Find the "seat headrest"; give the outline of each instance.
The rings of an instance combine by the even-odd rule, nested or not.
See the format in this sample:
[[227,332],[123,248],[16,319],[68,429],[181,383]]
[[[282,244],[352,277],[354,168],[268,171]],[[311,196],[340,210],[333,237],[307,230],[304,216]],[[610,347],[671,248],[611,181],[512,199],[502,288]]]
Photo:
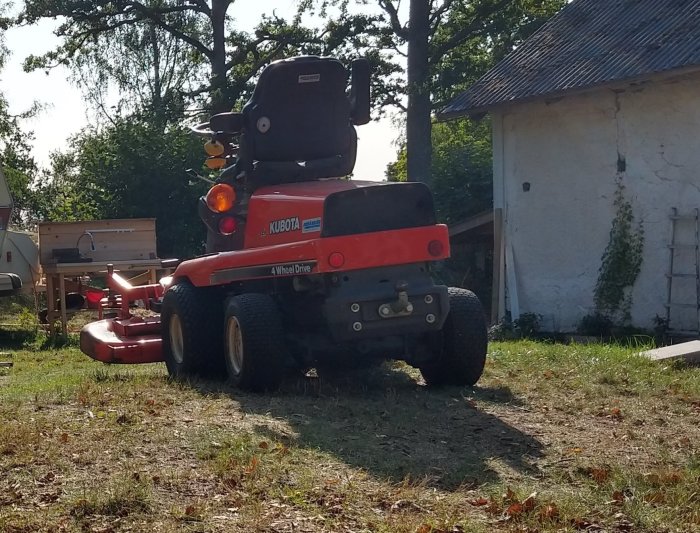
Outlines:
[[346,93],[348,77],[348,70],[336,59],[305,56],[275,62],[266,67],[261,74],[253,95],[243,110],[245,125],[254,147],[254,159],[264,161],[285,161],[321,159],[347,151],[350,142],[351,132],[350,102]]

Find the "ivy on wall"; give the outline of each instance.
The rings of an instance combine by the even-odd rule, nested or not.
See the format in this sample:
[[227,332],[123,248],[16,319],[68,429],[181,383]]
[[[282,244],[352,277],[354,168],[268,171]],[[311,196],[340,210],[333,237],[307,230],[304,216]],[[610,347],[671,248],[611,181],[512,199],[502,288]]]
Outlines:
[[631,290],[640,272],[643,260],[644,234],[641,220],[636,224],[631,203],[625,197],[625,188],[620,177],[618,178],[614,198],[615,216],[612,222],[608,244],[602,256],[602,262],[594,292],[594,302],[597,313],[606,317],[616,323],[629,324],[632,301]]

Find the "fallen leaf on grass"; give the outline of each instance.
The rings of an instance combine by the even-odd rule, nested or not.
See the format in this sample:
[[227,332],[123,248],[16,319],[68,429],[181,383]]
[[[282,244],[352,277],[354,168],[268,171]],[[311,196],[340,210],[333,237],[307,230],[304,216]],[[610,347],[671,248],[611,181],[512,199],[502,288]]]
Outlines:
[[543,372],[543,377],[546,379],[550,379],[554,377],[555,375],[553,371],[551,370],[547,370]]
[[612,409],[611,409],[609,414],[608,417],[609,418],[617,420],[622,420],[623,416],[620,408],[616,407]]
[[253,456],[248,467],[245,469],[246,474],[253,474],[257,469],[259,464],[259,460],[257,456]]
[[670,472],[660,477],[663,484],[668,485],[674,485],[678,483],[682,480],[682,474],[678,472]]
[[564,453],[567,455],[577,455],[582,453],[583,451],[583,449],[579,447],[573,447],[573,448],[566,449]]
[[524,512],[524,508],[522,504],[520,503],[513,503],[506,509],[505,514],[509,517],[516,517],[523,513]]
[[665,503],[665,494],[660,491],[654,491],[656,492],[649,493],[644,496],[644,501],[648,503],[656,504]]
[[64,432],[59,437],[59,441],[62,443],[67,443],[68,439],[68,434]]
[[625,496],[622,490],[617,490],[612,493],[612,500],[606,503],[610,505],[620,505],[624,504]]
[[537,492],[533,492],[521,503],[524,512],[528,512],[533,510],[535,508],[536,502]]
[[610,473],[609,469],[605,468],[590,468],[588,473],[591,478],[598,483],[603,483],[609,479]]
[[571,524],[575,529],[582,530],[586,530],[590,528],[593,524],[587,520],[580,518],[575,518],[571,520]]
[[473,500],[470,500],[467,502],[473,506],[484,506],[489,504],[489,500],[485,498],[481,497],[478,498]]
[[433,529],[431,525],[426,524],[422,524],[417,528],[416,533],[431,533]]
[[263,441],[259,443],[258,447],[261,449],[267,450],[269,448],[269,444],[265,441]]
[[289,451],[288,447],[281,443],[276,443],[275,448],[274,452],[275,452],[281,455],[286,455]]
[[556,519],[559,515],[558,509],[556,505],[552,503],[550,503],[540,510],[540,520],[544,521],[547,520],[552,520]]

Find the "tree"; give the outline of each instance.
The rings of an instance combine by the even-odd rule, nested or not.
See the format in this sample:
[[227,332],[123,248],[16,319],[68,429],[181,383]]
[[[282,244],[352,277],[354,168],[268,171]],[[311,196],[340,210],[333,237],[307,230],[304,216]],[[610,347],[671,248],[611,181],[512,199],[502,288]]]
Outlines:
[[[433,170],[433,190],[437,215],[440,222],[451,224],[457,223],[467,217],[488,209],[492,206],[492,178],[490,124],[487,120],[477,121],[465,120],[434,124],[432,130]],[[407,152],[405,147],[398,152],[397,161],[387,167],[387,178],[391,181],[407,181]]]
[[[195,66],[191,73],[198,79],[194,87],[182,91],[184,98],[208,97],[208,109],[217,112],[229,110],[250,88],[250,83],[263,67],[273,60],[300,52],[317,51],[327,54],[343,48],[348,39],[357,38],[356,47],[361,47],[361,36],[368,28],[367,17],[361,14],[349,15],[340,22],[330,21],[323,27],[305,28],[301,23],[305,2],[290,23],[274,14],[263,18],[253,34],[232,30],[227,13],[236,0],[129,0],[90,2],[82,0],[25,0],[23,9],[17,19],[18,23],[33,23],[43,18],[64,18],[55,33],[64,40],[58,48],[40,57],[28,57],[25,63],[25,69],[48,68],[59,64],[80,65],[82,55],[101,53],[106,60],[100,61],[100,68],[104,70],[113,59],[99,44],[124,37],[126,28],[140,28],[136,33],[139,38],[149,31],[165,33],[188,49],[188,66]],[[200,80],[198,71],[199,67],[208,69],[208,80]],[[159,39],[151,38],[150,43],[156,43]]]
[[[38,198],[29,186],[34,180],[37,169],[36,164],[31,154],[30,143],[33,135],[23,130],[21,126],[21,121],[32,116],[37,110],[33,108],[16,115],[10,114],[9,105],[4,95],[0,94],[0,164],[13,200],[14,208],[11,222],[17,225],[26,226],[33,217],[32,214],[36,209]],[[0,33],[0,70],[4,68],[8,52],[4,44],[3,34]],[[6,19],[0,18],[0,32],[4,30],[7,24]]]
[[[565,4],[567,0],[409,0],[408,18],[402,22],[401,0],[355,0],[361,6],[376,5],[381,11],[372,33],[379,36],[376,46],[406,58],[406,83],[401,86],[391,81],[392,93],[387,94],[385,103],[394,105],[406,113],[407,174],[409,180],[431,182],[431,112],[458,93],[468,80],[473,81],[472,73],[483,70],[484,61],[513,48]],[[321,5],[340,5],[347,13],[349,0],[320,0]]]
[[[159,252],[163,256],[186,257],[203,251],[204,228],[197,214],[196,199],[207,190],[206,184],[199,181],[189,183],[183,169],[201,167],[204,156],[200,140],[181,127],[173,126],[164,128],[150,119],[133,117],[116,118],[115,122],[98,130],[85,131],[73,139],[69,153],[54,156],[52,178],[45,186],[52,192],[54,200],[45,210],[46,218],[54,220],[155,217]],[[66,204],[76,209],[74,213],[66,210]]]
[[[164,124],[182,119],[184,106],[183,93],[191,91],[202,77],[202,65],[192,56],[189,46],[151,21],[121,26],[108,33],[99,34],[91,41],[85,44],[80,54],[76,54],[71,64],[75,79],[99,115],[111,120],[115,117],[129,115],[147,115]],[[197,28],[199,21],[186,12],[173,15],[173,23],[194,33],[204,31]],[[110,89],[118,89],[119,99],[114,106],[113,100]]]

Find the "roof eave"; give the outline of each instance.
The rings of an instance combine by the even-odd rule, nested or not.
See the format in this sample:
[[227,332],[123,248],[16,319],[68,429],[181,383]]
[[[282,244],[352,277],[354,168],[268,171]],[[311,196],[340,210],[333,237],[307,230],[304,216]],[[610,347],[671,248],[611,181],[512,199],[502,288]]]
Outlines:
[[623,90],[635,85],[651,82],[667,81],[691,74],[700,72],[700,65],[691,65],[683,67],[624,79],[616,80],[580,87],[524,97],[506,101],[502,101],[483,106],[439,113],[435,117],[441,122],[467,117],[478,120],[487,114],[512,106],[540,101],[550,101],[560,99],[564,97],[577,95],[597,90]]

